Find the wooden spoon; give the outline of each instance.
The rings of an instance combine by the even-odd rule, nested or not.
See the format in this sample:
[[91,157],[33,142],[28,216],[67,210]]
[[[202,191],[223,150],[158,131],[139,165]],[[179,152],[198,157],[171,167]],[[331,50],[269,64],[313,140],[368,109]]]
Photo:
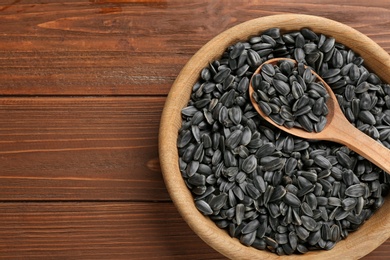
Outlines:
[[[328,85],[319,75],[312,71],[313,74],[317,77],[317,81],[322,82],[330,97],[328,99],[327,104],[329,112],[327,116],[327,122],[324,128],[321,132],[308,132],[302,129],[295,127],[289,129],[283,126],[276,124],[270,117],[263,113],[263,112],[253,97],[254,90],[251,79],[249,90],[250,99],[254,107],[261,116],[271,124],[288,133],[302,138],[316,140],[324,140],[336,142],[344,145],[370,161],[388,173],[390,172],[390,150],[359,130],[348,121],[341,110],[336,97],[331,89]],[[283,60],[289,60],[297,64],[295,60],[284,58],[277,58],[266,61],[254,72],[253,76],[259,73],[263,65],[268,63],[274,65]]]

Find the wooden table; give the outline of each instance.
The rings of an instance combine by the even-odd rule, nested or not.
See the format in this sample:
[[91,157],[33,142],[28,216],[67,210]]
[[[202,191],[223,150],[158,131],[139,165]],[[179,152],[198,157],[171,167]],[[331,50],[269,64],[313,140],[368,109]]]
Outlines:
[[[183,66],[199,48],[217,34],[243,21],[263,16],[287,12],[305,13],[326,17],[349,25],[370,37],[390,53],[390,2],[385,0],[360,1],[356,0],[342,1],[338,0],[226,1],[100,0],[73,0],[67,1],[43,0],[3,0],[0,6],[0,184],[0,257],[26,259],[225,259],[195,235],[178,214],[166,191],[159,166],[157,147],[159,120],[166,96],[173,82]],[[388,259],[390,255],[390,239],[364,259]]]

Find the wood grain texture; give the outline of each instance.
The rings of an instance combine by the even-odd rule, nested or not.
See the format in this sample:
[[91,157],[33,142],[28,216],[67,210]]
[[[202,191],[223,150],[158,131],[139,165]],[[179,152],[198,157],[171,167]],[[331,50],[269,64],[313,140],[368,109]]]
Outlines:
[[239,23],[256,18],[285,12],[317,15],[335,20],[351,26],[370,37],[388,52],[390,51],[390,9],[388,1],[380,0],[365,2],[354,0],[345,2],[329,1],[290,0],[286,1],[219,1],[215,0],[187,1],[127,1],[88,1],[74,0],[65,2],[32,0],[33,1],[3,1],[8,3],[0,6],[0,77],[2,81],[0,95],[112,95],[160,95],[167,94],[172,83],[184,64],[202,45],[221,32]]
[[[358,30],[378,43],[386,52],[390,52],[390,2],[385,0],[362,1],[358,0],[341,1],[331,0],[232,1],[204,0],[192,1],[168,0],[1,0],[0,8],[0,259],[227,259],[206,244],[188,227],[171,202],[161,175],[157,147],[158,126],[165,97],[183,66],[209,40],[230,27],[251,19],[281,13],[297,13],[317,15],[341,22]],[[390,240],[363,259],[388,259],[390,255]]]
[[[7,259],[145,259],[227,259],[209,247],[194,234],[178,214],[172,203],[71,203],[2,203],[0,214],[0,259]],[[390,241],[388,241],[364,259],[388,259],[390,251]]]
[[57,257],[69,259],[207,259],[213,259],[221,257],[190,231],[185,223],[179,216],[171,203],[44,203],[22,203],[18,204],[2,203],[0,214],[0,258],[5,259],[17,258],[22,259],[58,259]]
[[156,97],[118,97],[114,98],[92,97],[88,98],[11,98],[1,99],[0,108],[0,162],[1,168],[0,187],[0,200],[124,200],[149,201],[169,199],[161,176],[157,151],[158,128],[162,107],[166,98]]

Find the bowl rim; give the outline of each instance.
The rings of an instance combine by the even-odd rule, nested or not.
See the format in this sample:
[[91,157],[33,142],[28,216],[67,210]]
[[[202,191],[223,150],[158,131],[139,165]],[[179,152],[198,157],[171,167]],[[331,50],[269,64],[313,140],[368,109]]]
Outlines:
[[[226,231],[218,228],[213,221],[203,215],[196,209],[192,196],[183,179],[179,170],[178,159],[178,151],[176,145],[179,129],[181,125],[181,109],[186,106],[189,99],[193,84],[198,80],[200,71],[212,61],[221,56],[223,51],[232,44],[258,34],[268,28],[278,27],[283,31],[295,31],[305,27],[322,34],[334,37],[339,42],[348,47],[353,46],[351,49],[365,59],[365,66],[387,82],[390,82],[390,55],[372,40],[365,35],[346,25],[333,20],[317,16],[297,14],[280,14],[257,18],[239,24],[217,35],[197,51],[185,65],[174,82],[170,90],[164,106],[161,118],[159,133],[159,158],[164,181],[171,198],[180,214],[192,230],[211,247],[225,256],[232,259],[275,259],[281,257],[273,253],[244,246],[235,238],[231,238]],[[331,251],[312,251],[304,255],[281,256],[291,258],[307,259],[315,257],[319,259],[328,259],[339,257],[341,253],[350,258],[357,259],[367,255],[390,237],[390,218],[386,218],[386,212],[390,212],[390,203],[386,203],[357,231],[350,234],[347,239],[339,241]],[[365,245],[356,247],[356,243]]]

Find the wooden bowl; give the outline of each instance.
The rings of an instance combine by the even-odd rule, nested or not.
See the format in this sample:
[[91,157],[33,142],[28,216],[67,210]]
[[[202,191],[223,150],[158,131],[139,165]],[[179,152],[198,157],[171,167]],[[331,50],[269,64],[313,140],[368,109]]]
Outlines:
[[[268,28],[279,27],[282,31],[294,31],[306,26],[316,32],[334,37],[337,41],[352,49],[365,59],[365,66],[382,78],[386,82],[390,82],[390,55],[370,39],[361,33],[343,24],[324,18],[306,15],[287,14],[264,17],[245,22],[225,31],[214,38],[201,48],[188,62],[179,74],[170,91],[162,114],[159,137],[159,150],[160,162],[166,186],[174,203],[181,215],[195,233],[209,245],[222,254],[231,259],[273,259],[280,258],[276,254],[244,246],[236,239],[230,237],[226,231],[217,227],[214,222],[200,213],[195,206],[192,195],[182,179],[178,164],[178,150],[176,145],[179,129],[181,125],[181,110],[189,100],[192,87],[199,77],[200,72],[209,62],[219,58],[228,46],[241,40],[246,40],[251,36],[256,35]],[[382,207],[357,231],[350,234],[347,239],[341,241],[330,251],[312,251],[304,255],[284,256],[289,259],[338,259],[342,257],[349,259],[358,259],[368,254],[390,237],[390,202],[386,201]]]

